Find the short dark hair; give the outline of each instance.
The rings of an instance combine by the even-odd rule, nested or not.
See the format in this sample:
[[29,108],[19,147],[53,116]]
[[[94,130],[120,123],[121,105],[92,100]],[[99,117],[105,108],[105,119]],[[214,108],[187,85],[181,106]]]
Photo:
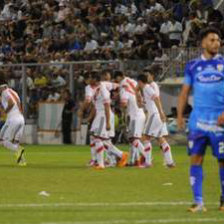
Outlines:
[[124,73],[122,71],[118,70],[114,72],[114,78],[116,79],[118,77],[124,77]]
[[97,82],[101,81],[101,78],[98,71],[95,70],[91,72],[91,79],[98,81]]
[[137,81],[142,81],[143,83],[147,83],[148,81],[148,79],[146,75],[142,74],[141,74],[137,77]]
[[7,85],[7,82],[5,78],[4,78],[4,73],[1,74],[1,71],[0,74],[3,75],[3,76],[0,77],[0,85]]
[[149,73],[154,76],[160,71],[161,67],[161,66],[157,64],[154,64],[148,67],[143,70],[144,73]]
[[102,71],[102,75],[106,75],[107,73],[111,74],[111,70],[107,69],[106,69]]
[[202,29],[199,34],[200,40],[201,41],[211,33],[214,33],[218,35],[219,37],[220,38],[221,38],[221,34],[219,30],[213,27],[209,27]]

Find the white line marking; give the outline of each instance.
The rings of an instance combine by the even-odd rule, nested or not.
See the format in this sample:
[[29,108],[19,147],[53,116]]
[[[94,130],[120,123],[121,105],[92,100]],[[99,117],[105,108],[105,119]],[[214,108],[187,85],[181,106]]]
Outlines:
[[202,218],[194,219],[188,218],[190,219],[151,219],[145,220],[147,219],[141,220],[120,220],[102,221],[87,221],[69,222],[56,222],[40,223],[43,224],[130,224],[128,223],[137,224],[148,224],[167,223],[207,223],[219,223],[224,222],[224,219],[210,218]]
[[[99,202],[95,203],[32,203],[16,204],[18,203],[12,204],[0,204],[0,208],[24,208],[31,207],[29,208],[42,207],[120,207],[145,206],[180,206],[191,205],[192,203],[193,202],[181,201],[177,202],[179,201],[174,202],[170,201],[171,202],[129,202],[113,203],[107,202],[103,203]],[[208,205],[219,205],[217,204],[219,203],[209,202],[205,204]]]

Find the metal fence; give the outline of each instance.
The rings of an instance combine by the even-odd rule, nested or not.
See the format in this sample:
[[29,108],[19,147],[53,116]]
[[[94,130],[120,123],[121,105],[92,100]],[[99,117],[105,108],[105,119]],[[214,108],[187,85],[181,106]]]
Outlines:
[[[40,101],[47,101],[49,94],[53,94],[55,91],[59,93],[66,88],[69,88],[73,96],[77,103],[84,98],[84,91],[85,83],[84,85],[85,73],[94,69],[99,70],[109,69],[112,71],[119,69],[124,71],[129,76],[133,77],[141,73],[143,68],[155,62],[147,60],[125,60],[123,61],[117,60],[111,61],[90,61],[78,62],[56,63],[47,63],[37,64],[33,63],[23,64],[12,64],[0,65],[0,69],[4,70],[8,80],[10,87],[14,88],[19,94],[21,96],[24,113],[26,118],[37,118],[37,106]],[[167,60],[160,61],[161,69],[160,81],[168,77],[173,77],[174,78],[183,76],[184,67],[187,61],[198,56],[201,52],[201,48],[178,48],[174,49],[164,49],[162,53],[167,55]],[[48,81],[46,85],[31,85],[29,81],[31,79],[35,82],[36,78],[41,78],[41,76],[45,76]],[[60,76],[65,80],[65,85],[55,85],[55,77]],[[220,53],[224,53],[224,48],[222,48]]]
[[[173,78],[171,77],[175,78],[182,77],[184,74],[184,68],[187,62],[195,58],[199,57],[202,52],[202,49],[200,48],[174,48],[172,49],[164,49],[163,51],[163,55],[166,55],[168,59],[161,62],[162,70],[163,71],[162,78],[163,79],[168,78],[166,77]],[[222,47],[220,51],[220,54],[224,55],[224,47]]]

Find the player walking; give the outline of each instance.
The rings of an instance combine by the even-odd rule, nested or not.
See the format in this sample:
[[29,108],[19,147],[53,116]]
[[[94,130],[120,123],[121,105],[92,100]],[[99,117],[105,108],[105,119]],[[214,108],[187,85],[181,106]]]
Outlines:
[[172,158],[171,149],[164,136],[168,135],[166,124],[166,117],[163,111],[159,95],[159,87],[152,79],[149,85],[148,83],[149,79],[148,80],[148,75],[153,73],[148,70],[146,73],[147,75],[139,75],[137,79],[138,79],[138,87],[142,92],[143,99],[145,103],[145,107],[147,111],[148,115],[147,120],[145,126],[144,132],[145,158],[146,158],[145,163],[145,167],[152,167],[152,146],[150,141],[152,137],[156,138],[163,152],[165,162],[166,166],[170,168],[175,166]]
[[188,147],[191,165],[190,168],[190,183],[191,183],[194,200],[194,204],[188,209],[191,212],[206,211],[204,205],[202,189],[203,177],[203,170],[202,166],[207,145],[211,145],[213,154],[217,159],[219,163],[219,168],[221,187],[220,210],[224,212],[224,138],[223,115],[221,115],[224,111],[224,59],[218,54],[221,43],[219,31],[214,28],[207,28],[202,30],[200,34],[201,45],[203,49],[203,53],[200,57],[190,61],[185,68],[185,77],[183,86],[179,97],[178,106],[178,125],[180,129],[184,128],[183,112],[187,102],[191,90],[193,90],[193,97],[194,103],[193,110],[190,116],[189,125]]

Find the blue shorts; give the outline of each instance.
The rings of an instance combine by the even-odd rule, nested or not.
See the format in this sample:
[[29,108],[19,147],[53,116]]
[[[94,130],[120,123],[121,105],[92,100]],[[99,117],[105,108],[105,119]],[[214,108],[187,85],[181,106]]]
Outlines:
[[190,131],[188,138],[188,154],[191,155],[205,155],[206,149],[208,145],[210,145],[212,149],[212,154],[218,159],[224,159],[224,133],[222,132],[215,133],[215,132],[194,131],[193,131]]

